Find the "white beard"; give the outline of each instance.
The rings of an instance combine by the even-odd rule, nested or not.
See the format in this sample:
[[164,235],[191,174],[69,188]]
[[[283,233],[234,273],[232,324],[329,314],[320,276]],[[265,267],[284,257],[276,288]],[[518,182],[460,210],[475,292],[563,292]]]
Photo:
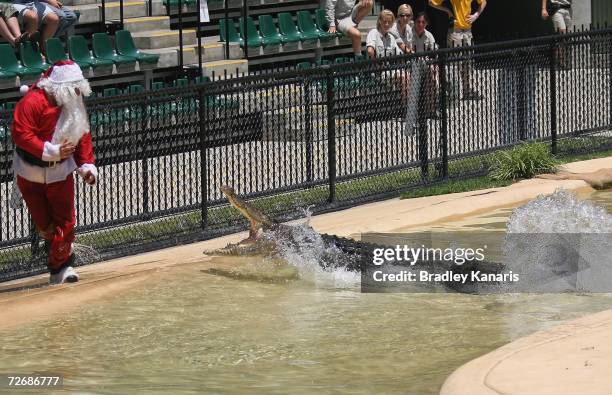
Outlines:
[[[51,143],[56,144],[61,144],[66,141],[76,145],[82,136],[86,133],[90,131],[87,112],[84,105],[83,96],[89,96],[91,89],[87,80],[83,80],[65,83],[54,83],[47,78],[43,78],[37,82],[38,87],[44,89],[48,95],[52,96],[57,104],[61,109],[61,113],[55,128]],[[76,94],[78,88],[81,94]]]
[[60,116],[57,122],[51,143],[56,144],[61,144],[67,140],[73,144],[76,145],[83,135],[90,130],[87,113],[85,107],[82,97],[78,96],[62,103],[62,108]]

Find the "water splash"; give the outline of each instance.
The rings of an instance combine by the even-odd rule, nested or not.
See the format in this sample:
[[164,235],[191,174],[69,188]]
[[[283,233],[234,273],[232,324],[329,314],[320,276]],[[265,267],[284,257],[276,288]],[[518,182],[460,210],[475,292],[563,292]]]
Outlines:
[[590,201],[581,200],[565,190],[559,189],[549,196],[541,196],[514,210],[508,221],[507,228],[507,233],[612,233],[612,215],[608,214],[606,210]]
[[[358,258],[347,255],[334,244],[325,240],[322,236],[309,226],[310,214],[307,207],[305,221],[296,225],[284,227],[279,231],[266,232],[263,237],[269,238],[278,245],[278,254],[286,261],[297,268],[301,279],[314,284],[318,287],[327,288],[352,288],[360,285],[360,276],[358,272],[348,271],[346,267],[349,260]],[[292,232],[289,236],[277,232]]]
[[568,291],[611,292],[612,276],[610,269],[612,262],[608,254],[612,246],[612,216],[603,208],[590,201],[581,200],[565,190],[557,190],[551,195],[541,196],[514,210],[507,224],[507,233],[504,240],[504,262],[507,268],[522,275],[518,290],[533,292],[564,292]]

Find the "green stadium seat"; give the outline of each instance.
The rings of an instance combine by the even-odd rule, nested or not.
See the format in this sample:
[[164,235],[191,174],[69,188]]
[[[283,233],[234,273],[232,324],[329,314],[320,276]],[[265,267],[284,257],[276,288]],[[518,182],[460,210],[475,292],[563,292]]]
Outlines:
[[336,35],[329,33],[318,28],[313,21],[312,15],[308,10],[297,11],[297,18],[298,26],[301,32],[306,35],[313,36],[317,36],[320,40],[324,41],[328,41],[336,38]]
[[[128,117],[133,120],[140,119],[145,119],[148,115],[150,111],[150,106],[141,104],[135,104],[129,105],[126,111]],[[137,84],[132,84],[127,87],[124,91],[125,94],[134,94],[141,93],[145,91],[144,86]]]
[[24,66],[35,69],[47,70],[51,65],[44,61],[40,52],[38,49],[38,45],[33,44],[32,42],[27,41],[20,43],[19,48],[21,61]]
[[[163,0],[163,5],[167,7],[170,6],[178,6],[178,0]],[[181,0],[181,5],[192,5],[197,3],[197,1],[195,0]]]
[[[228,41],[232,43],[238,43],[242,47],[244,47],[244,41],[236,29],[236,24],[233,19],[229,18],[228,31],[227,31],[229,39]],[[225,33],[226,19],[219,19],[219,34],[221,38],[221,41],[225,42],[226,40]],[[248,40],[247,44],[250,48],[261,47],[261,40]]]
[[[260,34],[260,33],[254,23],[252,17],[247,17],[246,22],[247,20],[247,29],[248,35],[247,40],[249,47],[255,47],[265,45],[271,45],[265,42],[264,38]],[[239,20],[239,29],[241,36],[244,40],[245,36],[244,31],[244,18],[240,17]],[[272,43],[275,44],[279,43]]]
[[304,33],[299,31],[296,26],[294,22],[291,14],[287,12],[283,12],[278,14],[279,27],[280,32],[285,36],[292,39],[294,41],[307,41],[318,40],[318,34],[314,33]]
[[122,55],[117,54],[113,49],[110,38],[106,33],[94,33],[92,36],[92,46],[93,52],[95,57],[99,59],[109,60],[113,61],[117,65],[128,65],[135,64],[137,60],[135,57]]
[[110,97],[119,95],[121,93],[119,89],[112,87],[110,88],[105,88],[103,91],[103,97]]
[[332,62],[330,60],[326,59],[320,59],[315,62],[318,65],[316,66],[330,65]]
[[[231,43],[239,43],[241,47],[244,45],[244,41],[239,35],[237,29],[236,31],[235,23],[233,19],[229,19],[229,23],[224,19],[220,19],[219,21],[220,37],[220,41],[224,42],[228,41]],[[227,33],[226,31],[226,23],[227,24]],[[226,38],[226,33],[228,34]]]
[[22,66],[18,61],[15,55],[13,47],[9,44],[0,44],[0,70],[11,73],[15,73],[21,77],[36,76],[40,75],[44,70],[40,68],[33,68]]
[[199,76],[194,79],[194,84],[197,85],[209,83],[211,82],[211,80],[209,76]]
[[95,69],[99,67],[110,67],[115,63],[111,60],[99,59],[92,56],[88,48],[86,40],[83,36],[76,35],[68,37],[68,46],[70,58],[82,68],[86,68],[91,67]]
[[306,62],[301,62],[297,64],[297,69],[300,70],[305,70],[310,69],[312,68],[312,64],[308,61],[304,61]]
[[125,56],[136,58],[140,63],[153,64],[157,64],[160,56],[161,55],[141,52],[138,48],[137,50],[130,32],[126,30],[117,31],[115,36],[117,53],[120,55]]
[[352,60],[348,57],[337,57],[334,59],[334,63],[337,64],[347,63],[351,61]]
[[272,16],[268,14],[258,16],[259,24],[259,29],[262,34],[263,38],[267,40],[269,44],[277,42],[283,44],[290,42],[295,42],[300,40],[298,39],[293,40],[286,37],[279,33],[274,23]]
[[15,79],[17,75],[16,73],[12,72],[2,69],[0,69],[0,80],[8,80]]
[[172,87],[187,87],[189,84],[189,82],[187,78],[181,78],[174,80],[171,84]]
[[140,93],[144,91],[145,90],[143,86],[138,84],[132,84],[134,85],[130,85],[126,88],[125,93],[129,94],[136,93]]
[[13,111],[17,103],[12,101],[10,102],[6,102],[4,105],[4,110],[6,110]]
[[[315,19],[316,25],[319,29],[323,31],[328,32],[329,28],[329,23],[327,20],[326,13],[325,9],[317,9],[315,12]],[[342,33],[338,31],[337,30],[336,35],[337,37],[341,37]]]
[[52,64],[58,61],[63,60],[67,60],[68,56],[65,51],[62,43],[59,38],[51,38],[46,41],[47,60]]
[[164,82],[160,81],[156,81],[151,83],[151,90],[159,90],[164,89],[165,85]]

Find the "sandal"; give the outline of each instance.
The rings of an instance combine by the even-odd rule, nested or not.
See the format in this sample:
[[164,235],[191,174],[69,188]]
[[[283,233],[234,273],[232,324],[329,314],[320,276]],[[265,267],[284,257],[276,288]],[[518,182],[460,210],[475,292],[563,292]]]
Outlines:
[[40,37],[40,32],[38,31],[36,31],[31,34],[28,34],[28,38],[30,42],[35,43],[36,43],[39,41]]

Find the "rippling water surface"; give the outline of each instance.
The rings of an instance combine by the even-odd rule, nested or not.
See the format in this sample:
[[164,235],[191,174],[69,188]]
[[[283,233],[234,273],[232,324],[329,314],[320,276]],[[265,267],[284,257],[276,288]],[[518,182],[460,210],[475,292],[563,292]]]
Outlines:
[[[1,332],[3,346],[0,361],[0,372],[23,373],[50,371],[65,374],[65,390],[77,393],[102,394],[289,393],[295,394],[326,393],[381,393],[436,394],[447,376],[459,365],[517,338],[591,312],[612,308],[612,295],[590,295],[568,294],[546,295],[377,294],[361,294],[354,283],[342,275],[340,288],[332,281],[321,281],[306,275],[302,280],[274,284],[239,280],[203,273],[201,264],[189,264],[161,272],[144,285],[49,320]],[[594,200],[612,203],[612,193],[599,193]]]

